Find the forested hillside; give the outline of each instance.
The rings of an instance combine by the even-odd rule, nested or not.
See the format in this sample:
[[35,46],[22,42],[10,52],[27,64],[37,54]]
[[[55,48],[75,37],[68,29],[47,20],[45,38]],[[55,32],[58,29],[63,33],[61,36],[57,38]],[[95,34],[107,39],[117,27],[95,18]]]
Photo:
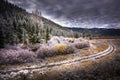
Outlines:
[[5,0],[0,0],[0,36],[1,34],[0,39],[0,47],[1,47],[5,46],[3,45],[7,43],[13,44],[22,43],[28,44],[28,43],[30,44],[39,43],[43,41],[44,39],[47,42],[51,36],[73,36],[74,32],[69,31],[71,30],[65,29],[61,26],[41,16],[40,12],[28,13],[23,9],[22,9],[19,7],[13,4],[9,3]]

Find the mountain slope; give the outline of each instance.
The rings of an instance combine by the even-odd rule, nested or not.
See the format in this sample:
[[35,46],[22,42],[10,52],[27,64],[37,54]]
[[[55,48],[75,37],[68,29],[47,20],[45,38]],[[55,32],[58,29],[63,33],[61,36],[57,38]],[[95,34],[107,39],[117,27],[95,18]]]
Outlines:
[[39,12],[37,13],[38,12],[32,13],[28,13],[23,9],[22,9],[15,5],[7,2],[6,0],[0,0],[0,36],[1,34],[0,40],[0,44],[2,48],[3,43],[9,43],[13,44],[22,43],[28,44],[29,43],[33,44],[36,43],[40,43],[42,39],[45,39],[46,41],[47,43],[47,40],[52,36],[56,36],[54,35],[61,36],[71,36],[70,31],[69,29],[64,28],[61,26],[45,18],[40,15],[39,16]]

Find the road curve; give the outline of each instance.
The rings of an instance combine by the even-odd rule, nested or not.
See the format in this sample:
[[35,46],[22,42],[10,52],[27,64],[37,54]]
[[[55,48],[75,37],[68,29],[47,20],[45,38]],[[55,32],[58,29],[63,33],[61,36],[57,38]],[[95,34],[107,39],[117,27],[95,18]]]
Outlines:
[[22,68],[17,69],[5,70],[0,70],[0,73],[4,73],[2,74],[13,72],[18,72],[22,70],[29,70],[40,69],[41,70],[45,68],[51,68],[49,67],[59,66],[63,64],[70,64],[76,62],[80,61],[79,62],[87,61],[100,58],[111,53],[113,53],[111,52],[115,49],[114,48],[112,44],[113,43],[109,43],[109,47],[105,50],[96,54],[91,55],[83,57],[77,58],[71,60],[67,60],[59,62],[50,63],[46,64],[43,64],[39,66],[35,66]]

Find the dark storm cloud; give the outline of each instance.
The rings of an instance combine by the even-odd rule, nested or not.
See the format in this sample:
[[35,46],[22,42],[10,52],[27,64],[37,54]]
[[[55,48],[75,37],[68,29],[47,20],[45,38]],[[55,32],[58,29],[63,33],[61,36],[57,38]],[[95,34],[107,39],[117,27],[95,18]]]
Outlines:
[[[9,1],[20,6],[30,12],[36,10],[36,9],[40,10],[43,14],[43,16],[46,16],[56,22],[62,25],[67,26],[73,26],[90,27],[95,27],[100,26],[104,24],[113,23],[119,22],[120,20],[120,5],[120,0],[7,0]],[[107,27],[109,27],[108,25]]]

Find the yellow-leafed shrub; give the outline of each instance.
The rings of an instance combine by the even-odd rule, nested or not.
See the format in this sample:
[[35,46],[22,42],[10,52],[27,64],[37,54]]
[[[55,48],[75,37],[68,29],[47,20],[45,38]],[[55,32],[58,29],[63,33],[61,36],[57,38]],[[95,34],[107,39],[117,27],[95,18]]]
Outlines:
[[64,44],[57,44],[55,47],[56,51],[57,49],[58,54],[62,54],[67,53],[67,50],[68,46]]

